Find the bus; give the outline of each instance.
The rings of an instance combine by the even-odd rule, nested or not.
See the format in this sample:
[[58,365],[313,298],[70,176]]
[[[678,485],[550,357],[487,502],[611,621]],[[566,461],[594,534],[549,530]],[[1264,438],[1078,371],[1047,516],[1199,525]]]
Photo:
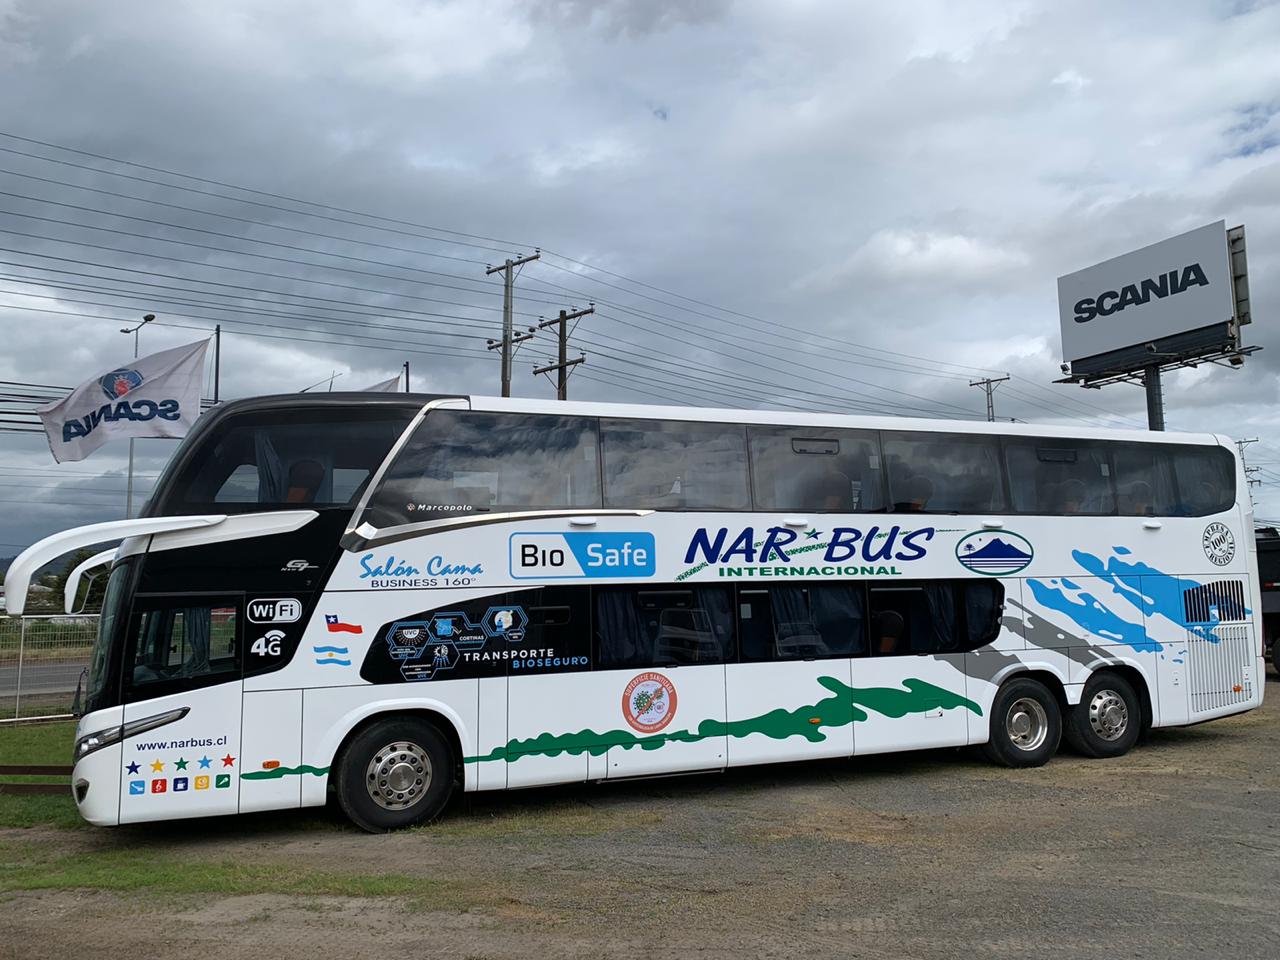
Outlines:
[[1262,595],[1262,623],[1264,635],[1264,653],[1271,661],[1276,671],[1280,675],[1280,644],[1276,641],[1280,633],[1280,532],[1274,527],[1262,527],[1255,531],[1256,544],[1258,555],[1258,573]]
[[71,529],[32,546],[12,564],[7,581],[10,612],[20,615],[32,573],[69,549],[116,540],[78,728],[72,789],[83,818],[100,825],[325,805],[331,796],[358,827],[382,832],[436,818],[454,793],[711,771],[756,764],[976,745],[996,764],[1031,768],[1048,762],[1062,743],[1092,758],[1122,756],[1152,728],[1192,724],[1257,708],[1263,696],[1261,609],[1251,510],[1237,452],[1227,438],[1007,424],[455,396],[339,394],[252,397],[204,413],[164,470],[141,517]]

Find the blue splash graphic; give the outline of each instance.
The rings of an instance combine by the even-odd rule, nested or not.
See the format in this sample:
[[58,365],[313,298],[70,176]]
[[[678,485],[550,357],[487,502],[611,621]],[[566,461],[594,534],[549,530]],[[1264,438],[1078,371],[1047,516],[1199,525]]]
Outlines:
[[[1184,592],[1203,585],[1198,581],[1169,575],[1141,561],[1129,562],[1120,558],[1131,554],[1131,549],[1113,546],[1114,556],[1105,561],[1095,555],[1077,550],[1072,552],[1073,559],[1088,573],[1109,585],[1112,592],[1148,619],[1159,617],[1210,642],[1219,642],[1211,624],[1194,624],[1186,622],[1183,601]],[[1125,644],[1140,652],[1159,652],[1164,649],[1162,644],[1148,636],[1143,623],[1133,623],[1068,578],[1046,582],[1029,578],[1027,582],[1037,602],[1044,607],[1064,614],[1083,630],[1112,642]],[[1138,588],[1139,578],[1147,578],[1144,591]]]
[[1140,652],[1157,652],[1163,648],[1156,640],[1148,638],[1142,625],[1129,622],[1105,606],[1091,594],[1063,580],[1061,584],[1071,591],[1070,595],[1053,579],[1047,583],[1030,578],[1027,582],[1040,606],[1065,614],[1083,630],[1107,641],[1125,644]]

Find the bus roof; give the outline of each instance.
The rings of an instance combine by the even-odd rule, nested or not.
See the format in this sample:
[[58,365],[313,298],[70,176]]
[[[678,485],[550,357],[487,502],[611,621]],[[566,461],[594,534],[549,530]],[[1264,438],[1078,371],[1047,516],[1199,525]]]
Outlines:
[[726,422],[900,431],[958,432],[1012,436],[1110,439],[1143,443],[1172,442],[1224,446],[1234,449],[1228,438],[1214,434],[1154,432],[1142,429],[1117,429],[1088,426],[1076,427],[1001,421],[914,418],[883,415],[815,413],[756,409],[628,404],[588,401],[561,401],[552,399],[504,398],[479,395],[408,393],[334,392],[329,393],[268,395],[229,401],[210,411],[207,420],[219,420],[233,413],[339,406],[381,407],[403,409],[407,406],[419,407],[433,400],[466,400],[473,410],[688,421]]

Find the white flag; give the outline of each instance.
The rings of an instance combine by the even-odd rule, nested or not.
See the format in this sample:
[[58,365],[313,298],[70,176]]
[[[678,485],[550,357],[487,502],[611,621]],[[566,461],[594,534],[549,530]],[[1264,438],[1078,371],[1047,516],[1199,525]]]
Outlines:
[[398,374],[396,377],[373,385],[364,389],[362,392],[400,392],[401,375]]
[[82,460],[110,439],[150,437],[183,438],[199,414],[208,340],[144,356],[84,383],[64,399],[36,408],[45,430],[53,456],[57,462]]

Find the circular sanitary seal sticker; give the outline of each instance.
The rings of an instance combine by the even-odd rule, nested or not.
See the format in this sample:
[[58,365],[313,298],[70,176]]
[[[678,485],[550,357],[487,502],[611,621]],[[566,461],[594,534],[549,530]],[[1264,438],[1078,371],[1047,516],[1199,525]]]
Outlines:
[[674,717],[677,705],[677,697],[675,687],[669,679],[657,672],[645,672],[634,677],[627,685],[622,696],[622,712],[629,726],[642,733],[655,733],[666,727]]
[[1207,558],[1216,565],[1221,566],[1229,564],[1235,556],[1236,547],[1234,537],[1229,528],[1220,522],[1214,522],[1206,526],[1202,538],[1202,547]]

